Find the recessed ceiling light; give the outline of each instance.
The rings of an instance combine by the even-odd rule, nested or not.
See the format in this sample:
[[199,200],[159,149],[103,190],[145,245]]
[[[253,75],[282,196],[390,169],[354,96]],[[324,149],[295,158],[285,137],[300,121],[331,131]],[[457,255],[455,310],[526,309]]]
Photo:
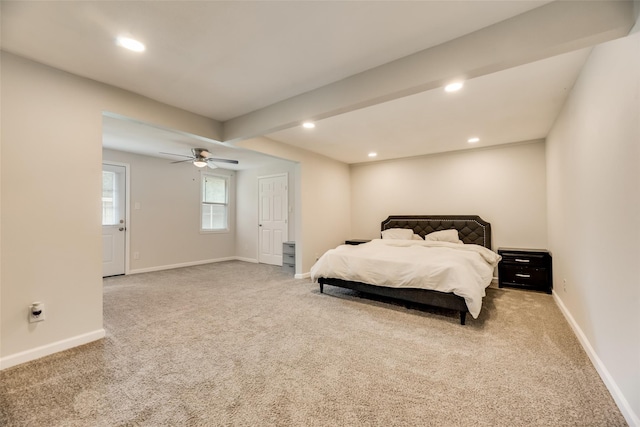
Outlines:
[[137,52],[143,52],[146,48],[144,44],[136,40],[130,38],[124,37],[118,37],[116,40],[116,44],[129,50]]
[[481,140],[477,137],[471,137],[473,138],[469,138],[467,142],[470,143],[476,143],[480,141]]
[[312,122],[304,122],[302,125],[303,127],[307,129],[311,129],[315,128],[315,124]]
[[375,152],[371,152],[368,154],[369,155],[367,156],[372,158],[377,156],[377,153]]
[[445,91],[448,92],[454,92],[459,90],[463,87],[463,83],[461,82],[454,82],[445,86]]

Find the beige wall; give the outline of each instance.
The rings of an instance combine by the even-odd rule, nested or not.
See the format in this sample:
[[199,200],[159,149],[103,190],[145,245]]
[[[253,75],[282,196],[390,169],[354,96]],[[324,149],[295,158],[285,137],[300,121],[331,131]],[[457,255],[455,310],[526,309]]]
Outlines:
[[492,223],[493,249],[500,246],[532,248],[546,248],[546,197],[545,146],[543,140],[526,144],[503,146],[493,148],[357,165],[351,166],[352,220],[352,238],[379,238],[380,224],[388,215],[423,214],[457,214],[478,215]]
[[585,65],[563,109],[547,139],[549,245],[554,254],[554,270],[555,294],[572,319],[579,336],[591,351],[592,359],[631,425],[640,425],[640,229],[638,223],[640,219],[640,32],[635,32],[630,36],[595,47]]
[[[170,164],[168,160],[105,149],[103,153],[103,160],[130,164],[131,192],[130,196],[131,206],[128,230],[130,234],[130,255],[136,252],[140,253],[138,261],[129,256],[131,272],[146,271],[171,266],[185,265],[234,257],[236,228],[235,219],[235,172],[222,169],[199,169],[188,163]],[[200,233],[200,184],[202,172],[220,174],[230,176],[229,222],[230,230],[224,233]],[[141,208],[135,209],[136,204]]]
[[337,246],[350,236],[351,199],[349,166],[345,164],[328,158],[262,137],[239,142],[239,146],[293,161],[298,163],[300,180],[296,190],[296,210],[299,214],[296,224],[296,269],[299,274],[306,274],[319,256],[329,249]]
[[[218,136],[219,126],[215,121],[121,90],[41,65],[3,52],[1,57],[2,151],[0,174],[2,201],[0,254],[0,367],[5,367],[101,337],[104,332],[102,328],[101,231],[100,205],[102,142],[102,112],[107,111],[214,139]],[[46,321],[35,324],[27,323],[27,306],[34,301],[45,302]]]

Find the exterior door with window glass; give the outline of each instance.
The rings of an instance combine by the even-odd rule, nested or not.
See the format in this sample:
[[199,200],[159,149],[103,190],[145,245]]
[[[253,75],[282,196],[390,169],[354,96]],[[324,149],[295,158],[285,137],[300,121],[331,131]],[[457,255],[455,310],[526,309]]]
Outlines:
[[259,189],[259,262],[274,265],[282,265],[282,257],[283,242],[287,241],[288,237],[288,177],[286,173],[282,175],[258,177]]
[[103,164],[102,207],[102,229],[103,251],[103,277],[125,274],[125,235],[126,231],[125,210],[126,168],[123,166],[119,166],[108,164]]

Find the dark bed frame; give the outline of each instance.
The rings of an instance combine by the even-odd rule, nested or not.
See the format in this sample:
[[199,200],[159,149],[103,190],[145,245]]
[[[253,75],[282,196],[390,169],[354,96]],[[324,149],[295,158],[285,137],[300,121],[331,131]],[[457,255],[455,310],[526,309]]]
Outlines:
[[[450,229],[457,229],[461,240],[466,244],[477,244],[491,249],[491,225],[478,216],[464,215],[434,215],[424,216],[413,215],[409,216],[390,216],[381,223],[381,231],[393,228],[413,229],[414,233],[423,237],[431,232]],[[468,311],[464,298],[458,296],[451,293],[445,293],[437,291],[413,288],[396,288],[379,286],[333,278],[320,277],[318,280],[321,294],[325,284],[354,290],[366,293],[395,299],[410,303],[415,303],[459,311],[461,325],[465,324]]]

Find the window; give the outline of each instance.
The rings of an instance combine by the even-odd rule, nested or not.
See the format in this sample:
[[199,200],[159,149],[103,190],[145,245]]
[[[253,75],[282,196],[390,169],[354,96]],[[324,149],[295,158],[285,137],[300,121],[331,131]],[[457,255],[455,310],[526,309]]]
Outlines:
[[202,174],[201,211],[201,231],[228,231],[228,202],[229,178],[225,176]]
[[112,225],[117,224],[119,218],[117,218],[118,214],[118,207],[116,203],[118,199],[117,190],[118,190],[116,173],[109,171],[103,171],[102,174],[103,179],[102,181],[103,185],[102,192],[102,225]]

